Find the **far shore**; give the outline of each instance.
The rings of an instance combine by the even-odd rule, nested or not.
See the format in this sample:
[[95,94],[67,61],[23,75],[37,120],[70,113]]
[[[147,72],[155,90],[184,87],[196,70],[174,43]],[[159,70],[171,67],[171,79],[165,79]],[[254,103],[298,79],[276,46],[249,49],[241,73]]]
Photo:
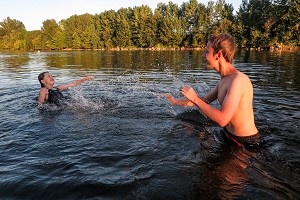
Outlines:
[[[73,48],[55,49],[38,49],[22,50],[18,50],[0,49],[0,51],[31,51],[29,52],[36,51],[201,51],[205,50],[205,47],[199,47],[195,48],[187,47],[158,47],[144,48],[126,47],[128,48],[120,47],[115,47],[113,48],[109,48],[89,49],[82,49],[78,48],[74,49]],[[280,46],[272,47],[274,46],[268,47],[260,47],[246,48],[247,47],[239,48],[238,49],[249,51],[247,50],[254,51],[296,51],[300,50],[300,47],[284,46]]]

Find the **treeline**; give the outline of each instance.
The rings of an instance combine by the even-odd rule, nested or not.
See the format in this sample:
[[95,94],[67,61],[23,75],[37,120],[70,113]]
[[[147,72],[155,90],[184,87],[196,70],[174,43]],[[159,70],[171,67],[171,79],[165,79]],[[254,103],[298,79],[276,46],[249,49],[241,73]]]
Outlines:
[[200,3],[196,0],[191,0],[184,3],[180,6],[171,2],[167,4],[163,3],[158,4],[154,12],[149,6],[145,5],[129,8],[122,8],[117,11],[111,10],[94,15],[89,14],[75,15],[57,22],[53,19],[49,19],[43,22],[41,30],[27,31],[23,23],[15,19],[7,18],[0,22],[0,49],[9,50],[39,50],[84,49],[141,48],[200,48],[205,46],[207,37],[211,34],[216,33],[228,32],[233,35],[239,47],[253,48],[262,47],[271,47],[282,44],[293,46],[300,46],[300,5],[299,0],[243,0],[236,14],[233,14],[234,9],[232,5],[227,3],[223,0],[211,1],[206,5]]

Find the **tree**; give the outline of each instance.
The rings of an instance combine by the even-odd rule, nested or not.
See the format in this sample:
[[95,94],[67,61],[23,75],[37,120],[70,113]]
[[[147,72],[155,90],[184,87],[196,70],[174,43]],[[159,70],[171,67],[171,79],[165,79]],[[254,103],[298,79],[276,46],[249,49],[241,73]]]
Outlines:
[[188,2],[184,2],[181,7],[179,16],[183,21],[183,28],[185,33],[184,46],[199,47],[206,43],[205,42],[207,35],[206,33],[208,29],[208,21],[207,10],[204,4],[198,4],[197,0],[191,0]]
[[130,8],[122,8],[117,11],[111,10],[94,15],[88,14],[78,15],[74,15],[57,23],[54,19],[49,19],[44,21],[40,31],[26,31],[22,22],[8,18],[0,22],[0,49],[62,49],[66,48],[81,49],[92,49],[105,48],[109,49],[117,47],[122,48],[130,47],[147,48],[155,46],[160,47],[204,47],[209,34],[228,32],[234,37],[236,42],[239,47],[268,47],[279,43],[293,46],[300,45],[300,5],[299,0],[243,0],[237,13],[233,14],[233,6],[224,0],[209,1],[207,6],[195,0],[189,0],[183,3],[180,7],[171,1],[167,4],[163,3],[159,3],[153,13],[150,7],[146,5]]
[[65,40],[65,33],[61,28],[57,28],[57,29],[52,39],[52,43],[54,48],[57,49],[59,49],[60,50],[65,48],[66,47]]
[[64,31],[61,26],[60,27],[54,19],[50,19],[43,22],[43,25],[41,29],[42,35],[43,48],[50,49],[61,49],[65,47],[66,46],[64,40],[65,42],[65,36]]
[[273,10],[275,14],[274,19],[275,17],[274,22],[271,30],[273,34],[277,40],[278,43],[284,43],[294,45],[300,44],[300,5],[299,0],[275,0],[274,3],[274,10]]
[[218,0],[215,2],[211,1],[208,3],[209,23],[210,25],[209,34],[220,33],[228,32],[231,33],[232,31],[232,27],[234,19],[233,11],[234,9],[232,5],[225,2],[225,0]]
[[[272,12],[273,8],[271,3],[270,0],[249,0],[249,3],[247,0],[243,0],[238,12],[238,21],[240,21],[243,25],[243,37],[248,39],[248,41],[246,45],[248,47],[257,47],[262,43],[255,41],[258,40],[262,41],[265,36],[264,34],[266,30],[268,22],[272,22],[269,20],[272,19]],[[253,36],[255,36],[255,40],[254,40]]]
[[128,47],[132,46],[132,36],[131,27],[130,23],[131,23],[130,19],[132,19],[133,12],[132,9],[127,8],[129,9],[121,8],[123,9],[119,9],[116,14],[115,27],[115,36],[114,41],[117,47]]
[[97,17],[90,14],[84,14],[82,15],[74,15],[69,18],[65,20],[62,20],[61,23],[65,31],[65,42],[67,47],[70,48],[76,48],[91,49],[98,48],[99,38],[99,36],[96,30],[96,21]]
[[291,34],[291,38],[290,39],[292,44],[300,46],[300,4],[299,0],[291,0],[290,3],[290,7],[288,12],[290,17],[289,16],[290,21],[290,25],[289,30]]
[[173,47],[177,47],[181,45],[183,41],[185,34],[183,26],[183,21],[179,17],[179,8],[177,4],[173,4],[172,2],[169,2],[169,4],[161,4],[163,3],[158,4],[158,8],[155,11],[156,18],[158,19],[157,23],[158,37],[159,42],[165,46]]
[[24,25],[22,22],[15,19],[11,19],[8,17],[1,22],[0,23],[0,48],[3,49],[12,49],[16,50],[25,49],[26,47],[26,40],[25,42],[26,30]]
[[133,8],[132,27],[132,40],[135,46],[144,48],[145,47],[151,47],[155,45],[155,41],[156,29],[155,23],[153,19],[152,9],[148,6],[141,5],[143,6]]
[[42,34],[40,30],[37,30],[33,31],[27,31],[26,38],[26,48],[29,49],[35,50],[36,49],[42,49],[42,41],[41,37]]
[[100,47],[103,48],[112,48],[116,46],[114,42],[115,34],[115,26],[116,12],[112,10],[110,10],[102,13],[97,17],[98,23],[98,28],[100,39]]

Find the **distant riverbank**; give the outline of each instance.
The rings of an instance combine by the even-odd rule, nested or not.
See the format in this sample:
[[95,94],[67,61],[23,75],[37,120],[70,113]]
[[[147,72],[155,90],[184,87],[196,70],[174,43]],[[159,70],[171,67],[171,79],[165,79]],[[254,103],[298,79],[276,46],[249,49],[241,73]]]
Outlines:
[[[18,50],[0,49],[0,51],[5,52],[28,51],[32,52],[33,51],[88,51],[86,50],[94,51],[92,50],[99,51],[201,51],[205,50],[205,47],[198,47],[194,48],[190,47],[156,47],[146,48],[126,47],[116,47],[112,48],[102,48],[92,49],[74,48],[54,49],[38,49],[22,50]],[[236,48],[239,49],[244,50],[249,51],[247,50],[254,51],[299,51],[300,47],[287,46],[283,45],[281,46],[268,46],[260,47],[246,48],[248,47]]]
[[[205,49],[205,47],[198,47],[194,48],[190,47],[158,47],[160,48],[154,47],[148,48],[122,47],[117,47],[113,48],[109,48],[91,49],[75,49],[71,48],[61,49],[65,51],[80,50],[91,50],[106,51],[104,50],[113,51],[200,51]],[[270,46],[266,47],[248,48],[245,47],[239,48],[238,49],[246,50],[250,50],[255,51],[255,50],[260,51],[264,50],[271,51],[297,51],[300,49],[299,47],[285,46]]]

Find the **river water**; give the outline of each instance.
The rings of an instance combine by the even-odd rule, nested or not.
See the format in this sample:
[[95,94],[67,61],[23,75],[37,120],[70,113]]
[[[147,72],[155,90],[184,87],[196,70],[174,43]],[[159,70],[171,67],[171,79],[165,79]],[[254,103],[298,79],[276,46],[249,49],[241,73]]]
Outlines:
[[[63,52],[4,52],[0,53],[0,183],[0,199],[300,199],[300,148],[299,144],[300,106],[300,52],[237,52],[234,62],[235,66],[251,78],[254,88],[254,107],[256,124],[266,143],[262,148],[251,151],[241,147],[226,144],[220,135],[221,128],[202,115],[196,108],[184,108],[171,106],[160,94],[170,93],[177,97],[181,97],[179,90],[185,85],[193,86],[202,96],[220,80],[216,71],[207,70],[200,51],[65,51]],[[95,75],[94,79],[63,92],[70,100],[65,107],[49,107],[41,109],[37,105],[36,100],[40,87],[37,77],[42,71],[49,71],[55,78],[56,85],[68,83],[88,75]],[[219,107],[218,103],[214,102],[214,106]]]

